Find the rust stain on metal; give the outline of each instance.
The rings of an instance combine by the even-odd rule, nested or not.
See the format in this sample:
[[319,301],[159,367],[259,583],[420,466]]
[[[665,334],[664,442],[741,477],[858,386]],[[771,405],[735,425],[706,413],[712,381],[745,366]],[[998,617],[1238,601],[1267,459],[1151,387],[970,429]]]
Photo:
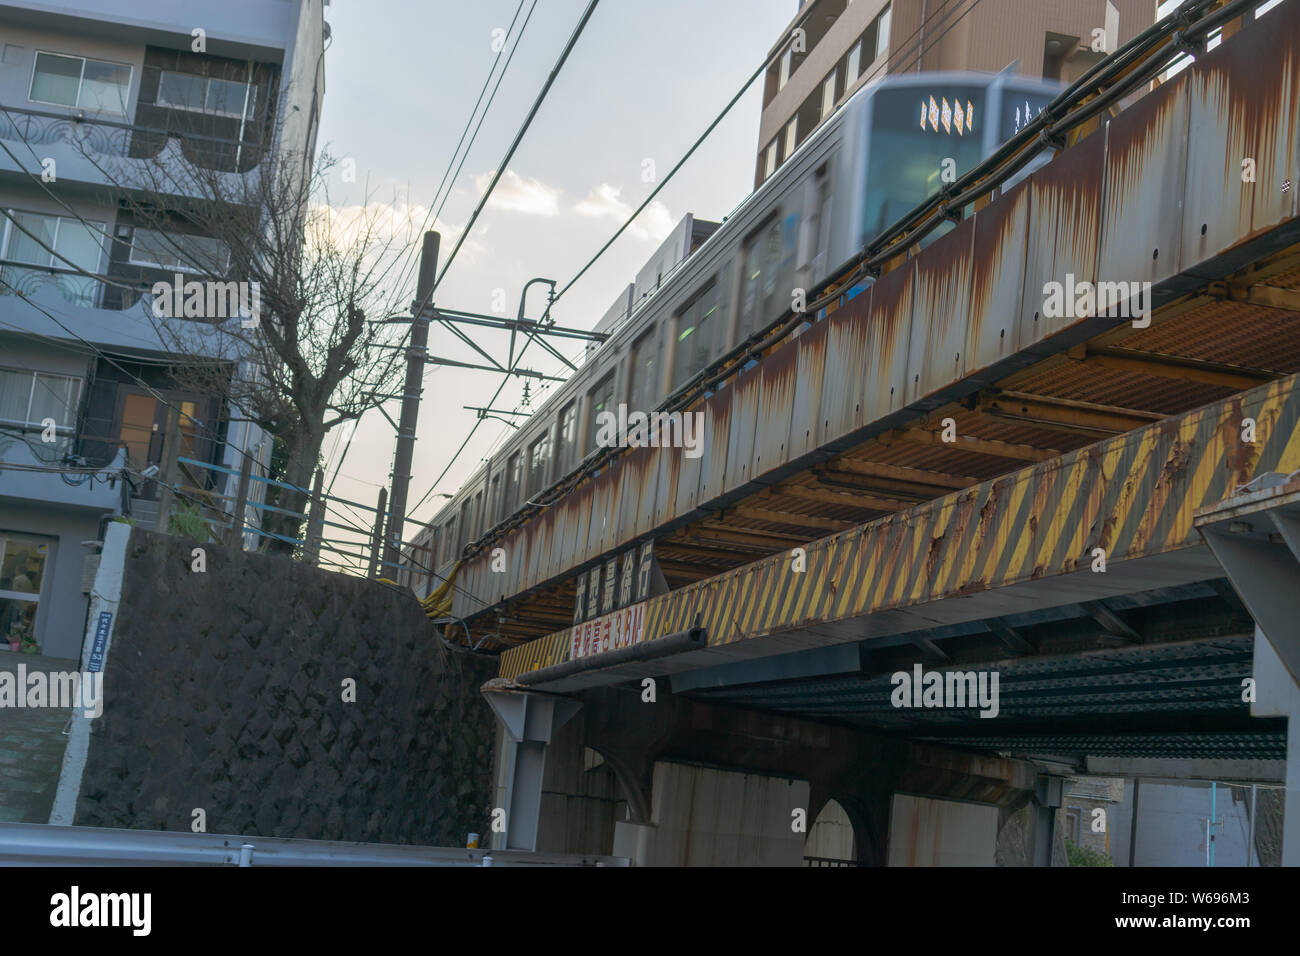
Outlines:
[[984,505],[980,510],[978,522],[978,536],[981,540],[988,534],[998,513],[1000,506],[1003,488],[1006,483],[1005,479],[1000,479],[993,482]]
[[[974,235],[971,266],[971,299],[970,304],[968,342],[973,344],[979,341],[985,319],[991,315],[993,296],[998,280],[1006,270],[1018,275],[1024,260],[1023,235],[1016,235],[1015,228],[1023,215],[1028,198],[1029,182],[1021,182],[996,202],[977,212],[974,218]],[[1007,255],[1013,248],[1019,255]]]

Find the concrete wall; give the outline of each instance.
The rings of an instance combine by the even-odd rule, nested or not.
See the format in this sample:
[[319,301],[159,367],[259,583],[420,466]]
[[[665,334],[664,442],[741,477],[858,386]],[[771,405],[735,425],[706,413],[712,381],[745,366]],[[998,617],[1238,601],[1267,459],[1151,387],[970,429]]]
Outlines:
[[933,799],[895,793],[892,803],[888,861],[888,866],[994,866],[998,831],[998,808],[994,806]]
[[809,789],[806,781],[742,773],[669,762],[656,762],[654,769],[653,802],[653,834],[647,864],[657,866],[801,866],[805,834],[794,831],[792,810],[808,808]]
[[[1136,866],[1173,866],[1206,867],[1205,822],[1211,813],[1211,788],[1208,782],[1166,782],[1142,780],[1138,801],[1137,849],[1134,861]],[[1247,836],[1249,832],[1249,787],[1231,787],[1221,784],[1217,788],[1216,815],[1224,824],[1215,836],[1215,867],[1247,866]],[[1133,781],[1125,781],[1124,802],[1112,808],[1110,816],[1112,858],[1116,866],[1127,866],[1129,862],[1133,796]],[[1252,853],[1251,866],[1261,865],[1258,856]]]
[[[78,825],[174,830],[191,828],[193,808],[205,809],[207,831],[280,837],[462,846],[467,832],[488,833],[493,719],[477,688],[494,672],[493,661],[443,649],[411,595],[364,580],[332,574],[280,558],[207,546],[207,571],[191,572],[192,541],[134,529],[128,546],[121,603],[104,680],[104,714],[95,720],[74,823]],[[343,701],[343,680],[355,680],[356,702]]]

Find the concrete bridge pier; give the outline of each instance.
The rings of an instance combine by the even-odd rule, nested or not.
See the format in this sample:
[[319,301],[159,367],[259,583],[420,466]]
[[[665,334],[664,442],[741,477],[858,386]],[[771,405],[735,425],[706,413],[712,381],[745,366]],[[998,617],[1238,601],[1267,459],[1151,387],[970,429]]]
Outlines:
[[547,750],[555,734],[568,722],[581,706],[577,701],[554,695],[507,689],[484,689],[482,693],[496,715],[502,732],[498,734],[498,780],[505,779],[504,798],[492,811],[492,849],[537,851]]
[[[847,865],[1048,865],[1061,787],[1042,783],[1040,770],[1026,761],[981,755],[768,713],[719,706],[662,693],[657,701],[646,702],[636,687],[584,690],[576,700],[507,690],[485,691],[504,724],[497,773],[510,822],[507,846],[567,853],[596,853],[627,857],[642,865],[805,865],[814,828],[829,806],[853,836],[823,862]],[[521,723],[520,710],[539,708],[536,728]]]
[[1236,495],[1196,513],[1195,524],[1257,624],[1253,662],[1254,696],[1250,701],[1252,717],[1287,717],[1286,792],[1283,815],[1282,866],[1300,866],[1300,626],[1295,622],[1300,621],[1300,472],[1287,475],[1266,473],[1239,489]]

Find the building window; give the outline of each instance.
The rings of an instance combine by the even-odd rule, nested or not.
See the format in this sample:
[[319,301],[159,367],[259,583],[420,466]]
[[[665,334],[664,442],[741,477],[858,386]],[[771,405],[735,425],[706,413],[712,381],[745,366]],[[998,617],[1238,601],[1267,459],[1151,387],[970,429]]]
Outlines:
[[33,430],[41,430],[46,419],[54,419],[56,432],[70,436],[74,431],[82,382],[79,378],[40,372],[0,368],[0,423]]
[[861,63],[861,44],[857,43],[850,51],[847,57],[846,64],[846,73],[845,86],[846,90],[850,89],[857,80],[859,75]]
[[551,455],[551,438],[549,430],[529,445],[528,494],[534,496],[547,487],[547,473]]
[[169,71],[161,71],[155,105],[226,117],[241,118],[247,115],[254,109],[258,86],[249,83],[214,77],[208,77]]
[[781,56],[778,77],[778,82],[777,87],[778,91],[788,83],[791,72],[793,52],[791,47],[787,47]]
[[1081,844],[1082,824],[1083,810],[1079,807],[1068,807],[1066,811],[1066,822],[1067,838],[1077,846]]
[[229,269],[230,251],[226,244],[215,238],[194,235],[167,233],[145,228],[136,228],[133,232],[129,260],[132,264],[185,272],[218,275],[224,275]]
[[131,73],[130,65],[75,56],[37,51],[29,96],[29,101],[126,115]]
[[787,160],[792,155],[796,148],[797,144],[797,136],[798,118],[796,115],[785,128],[785,139],[784,154]]
[[0,642],[14,641],[34,643],[36,618],[50,545],[48,539],[0,531]]
[[[34,291],[34,286],[49,269],[57,273],[56,282],[64,297],[76,305],[95,306],[101,284],[96,279],[72,272],[74,268],[93,273],[99,273],[105,224],[101,222],[82,223],[79,219],[10,210],[13,221],[6,217],[0,227],[0,281],[26,292]],[[40,268],[39,273],[29,268],[15,267],[10,262]]]
[[887,5],[875,20],[877,31],[876,43],[874,53],[875,59],[887,54],[890,38],[891,6]]
[[769,146],[766,152],[766,157],[764,177],[765,180],[773,175],[777,166],[777,157],[778,143],[775,139]]
[[822,122],[833,112],[836,98],[836,75],[833,71],[823,83],[820,119]]

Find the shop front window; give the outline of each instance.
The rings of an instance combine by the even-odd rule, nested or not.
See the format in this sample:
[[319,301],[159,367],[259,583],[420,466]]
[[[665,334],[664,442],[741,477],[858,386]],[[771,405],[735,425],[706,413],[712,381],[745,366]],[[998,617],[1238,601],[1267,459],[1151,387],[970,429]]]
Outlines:
[[35,647],[36,620],[49,548],[48,539],[0,531],[0,642],[21,647]]

